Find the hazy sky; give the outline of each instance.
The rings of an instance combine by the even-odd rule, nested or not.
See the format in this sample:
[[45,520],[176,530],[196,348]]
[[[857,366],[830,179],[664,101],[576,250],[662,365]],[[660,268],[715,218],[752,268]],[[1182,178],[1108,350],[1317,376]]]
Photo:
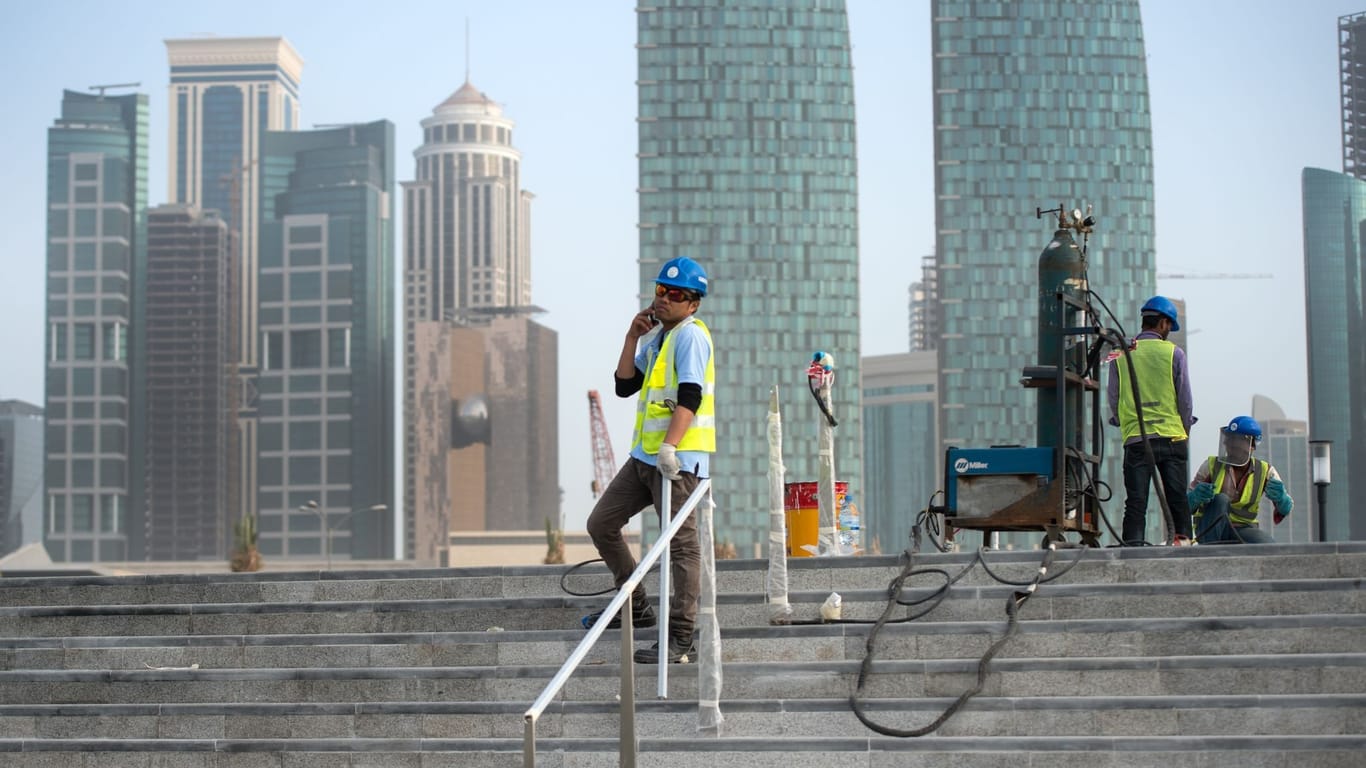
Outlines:
[[[635,14],[631,0],[556,0],[329,2],[237,0],[232,3],[76,0],[1,0],[0,70],[6,74],[0,182],[0,398],[43,404],[45,161],[47,129],[59,113],[62,88],[140,81],[151,106],[149,203],[166,202],[168,37],[285,35],[305,59],[301,88],[303,125],[387,119],[396,124],[396,179],[414,179],[413,151],[421,141],[420,121],[465,81],[465,19],[470,20],[470,79],[513,118],[525,188],[533,193],[533,302],[548,311],[537,319],[560,333],[560,479],[568,528],[580,528],[591,506],[586,390],[601,389],[618,461],[628,448],[633,405],[613,398],[611,373],[626,325],[637,308]],[[1249,409],[1254,392],[1272,397],[1291,418],[1307,419],[1300,172],[1306,166],[1341,170],[1336,17],[1366,10],[1366,0],[1235,1],[1145,0],[1143,6],[1155,148],[1157,262],[1160,272],[1271,272],[1275,280],[1158,280],[1159,292],[1188,301],[1189,349],[1198,417],[1192,457],[1213,451],[1218,424]],[[934,244],[930,13],[921,0],[849,0],[858,123],[862,342],[864,355],[896,354],[907,350],[907,289]],[[803,387],[807,350],[793,350],[793,388]],[[1038,250],[1018,256],[1033,261],[1052,232],[1041,224]],[[1137,308],[1113,307],[1130,326]],[[1101,228],[1106,224],[1104,200],[1095,201]],[[1041,201],[1021,201],[1021,212],[1031,212]]]

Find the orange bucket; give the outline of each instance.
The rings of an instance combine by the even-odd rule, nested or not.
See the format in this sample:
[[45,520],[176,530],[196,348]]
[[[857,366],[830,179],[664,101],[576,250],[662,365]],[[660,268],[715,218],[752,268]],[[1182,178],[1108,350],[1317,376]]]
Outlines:
[[[818,545],[819,519],[818,482],[794,482],[785,484],[784,505],[786,525],[786,547],[788,557],[806,557],[815,556]],[[836,514],[848,490],[848,481],[835,481],[835,508],[831,510],[832,518]]]

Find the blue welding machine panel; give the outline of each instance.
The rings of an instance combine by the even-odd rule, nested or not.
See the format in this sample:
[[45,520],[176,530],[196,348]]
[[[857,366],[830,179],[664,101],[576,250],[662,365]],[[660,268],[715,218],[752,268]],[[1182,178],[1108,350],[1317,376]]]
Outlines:
[[1041,476],[1050,480],[1054,473],[1054,449],[1050,447],[1003,447],[1001,448],[971,449],[949,448],[946,453],[945,468],[946,508],[952,513],[958,509],[957,486],[959,477],[968,476],[1007,475]]

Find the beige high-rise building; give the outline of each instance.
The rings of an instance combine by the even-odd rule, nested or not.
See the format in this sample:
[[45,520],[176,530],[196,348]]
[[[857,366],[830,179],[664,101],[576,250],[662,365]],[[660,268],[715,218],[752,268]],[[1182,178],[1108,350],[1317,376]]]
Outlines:
[[[520,186],[521,153],[513,146],[514,122],[468,80],[422,121],[423,142],[415,152],[416,180],[404,183],[405,493],[409,551],[422,559],[430,549],[432,525],[446,524],[452,530],[541,528],[541,516],[558,515],[556,380],[556,333],[532,321],[530,262],[530,194]],[[436,418],[440,433],[431,431]]]

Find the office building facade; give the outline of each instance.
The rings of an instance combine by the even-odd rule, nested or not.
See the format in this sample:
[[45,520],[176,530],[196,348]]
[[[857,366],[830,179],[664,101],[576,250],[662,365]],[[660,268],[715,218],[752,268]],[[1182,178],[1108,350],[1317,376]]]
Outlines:
[[703,0],[666,0],[637,5],[640,306],[653,300],[653,283],[664,261],[684,254],[698,260],[710,275],[710,290],[698,313],[715,338],[717,451],[711,465],[717,511],[717,541],[733,543],[742,557],[762,554],[768,533],[766,410],[771,387],[781,385],[786,440],[784,458],[789,482],[817,480],[818,408],[807,390],[806,368],[817,349],[833,354],[837,368],[834,390],[836,476],[857,492],[862,480],[857,231],[857,181],[853,76],[847,12],[841,0],[741,0],[723,5]]
[[86,562],[125,560],[142,554],[140,427],[135,416],[135,395],[143,385],[136,373],[141,319],[135,300],[142,288],[147,190],[147,98],[145,94],[110,95],[64,91],[61,114],[48,133],[46,412],[44,542],[53,561]]
[[394,558],[393,419],[393,167],[394,139],[392,123],[380,121],[314,131],[266,132],[261,141],[260,339],[261,361],[258,382],[259,449],[256,456],[260,549],[264,557],[315,557],[329,553],[332,558]]
[[43,465],[44,415],[41,407],[17,400],[0,400],[0,557],[42,539],[43,505]]
[[[1057,218],[1036,219],[1034,209],[1093,205],[1098,224],[1089,242],[1089,280],[1131,335],[1138,332],[1140,304],[1155,291],[1153,157],[1143,34],[1138,0],[1025,0],[1007,3],[982,0],[932,0],[937,282],[940,331],[940,445],[980,449],[996,445],[1037,445],[1036,394],[1019,386],[1022,369],[1036,361],[1040,253],[1049,245]],[[1117,527],[1123,487],[1119,470],[1119,431],[1108,427],[1103,478],[1119,494],[1107,510]],[[1157,516],[1150,516],[1149,540],[1159,540]]]
[[1353,492],[1366,476],[1366,379],[1366,303],[1362,292],[1366,281],[1366,263],[1361,252],[1366,230],[1366,182],[1347,174],[1307,167],[1302,174],[1305,287],[1310,439],[1331,441],[1331,483],[1327,488],[1326,540],[1366,539],[1366,508],[1356,502]]
[[218,213],[186,205],[163,205],[147,211],[146,291],[142,299],[145,317],[145,396],[139,396],[147,436],[145,470],[146,558],[153,560],[226,559],[231,542],[231,527],[238,510],[236,487],[228,479],[236,476],[235,434],[236,388],[231,386],[236,363],[234,285],[236,274],[230,230]]
[[862,516],[864,546],[869,552],[896,553],[910,546],[910,532],[919,512],[929,506],[934,495],[943,485],[943,455],[938,442],[937,354],[931,350],[895,355],[865,357],[862,364],[863,449],[866,484],[857,498]]

